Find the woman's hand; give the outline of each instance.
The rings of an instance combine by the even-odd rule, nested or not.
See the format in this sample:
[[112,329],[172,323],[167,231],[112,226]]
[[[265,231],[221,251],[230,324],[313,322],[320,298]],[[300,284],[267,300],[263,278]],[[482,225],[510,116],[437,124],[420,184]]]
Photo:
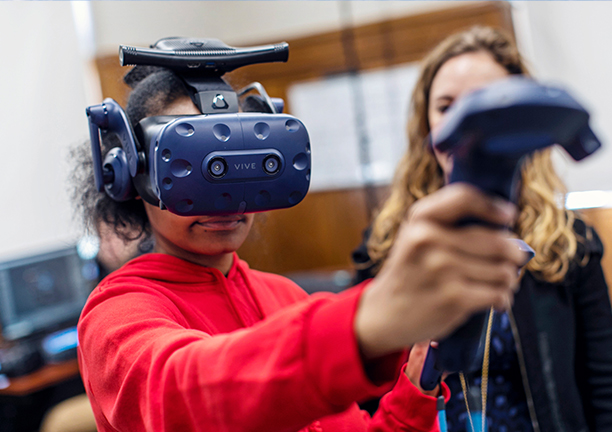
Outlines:
[[475,218],[496,226],[511,226],[517,211],[511,204],[486,196],[475,188],[464,184],[452,184],[420,200],[412,206],[405,222],[401,225],[394,245],[380,272],[364,292],[360,300],[354,324],[356,335],[365,358],[374,358],[409,347],[420,341],[432,339],[439,340],[448,335],[474,313],[493,306],[499,309],[507,308],[518,283],[518,268],[525,259],[525,254],[508,241],[509,234],[503,230],[481,225],[458,227],[458,222],[467,218]]

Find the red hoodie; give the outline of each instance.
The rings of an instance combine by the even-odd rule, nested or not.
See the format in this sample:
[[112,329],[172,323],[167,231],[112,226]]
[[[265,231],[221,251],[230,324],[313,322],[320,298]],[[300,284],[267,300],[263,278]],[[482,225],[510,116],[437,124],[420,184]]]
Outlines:
[[[365,374],[353,329],[353,321],[362,286],[337,295],[325,293],[309,296],[290,280],[277,275],[252,270],[234,254],[233,266],[226,277],[218,270],[197,265],[169,255],[147,254],[132,261],[102,281],[89,298],[79,321],[79,358],[84,384],[92,405],[99,431],[318,431],[437,431],[435,399],[419,392],[402,373],[397,376],[405,355],[391,355],[377,367],[388,380],[380,385],[373,384]],[[396,380],[395,387],[382,400],[380,408],[373,419],[359,409],[355,402],[384,394],[390,390]]]

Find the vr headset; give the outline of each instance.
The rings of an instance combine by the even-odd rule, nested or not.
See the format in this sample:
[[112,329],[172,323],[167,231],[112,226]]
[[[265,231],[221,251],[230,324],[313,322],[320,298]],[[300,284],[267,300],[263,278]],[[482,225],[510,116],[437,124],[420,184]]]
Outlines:
[[[437,151],[450,153],[453,157],[453,168],[449,178],[450,183],[465,182],[473,185],[488,193],[518,204],[521,179],[521,168],[526,157],[535,151],[557,144],[564,148],[574,160],[581,160],[599,149],[602,145],[589,126],[589,113],[571,96],[561,88],[542,85],[528,78],[515,76],[492,84],[458,99],[447,112],[442,125],[432,133],[431,144]],[[475,315],[446,339],[440,341],[437,348],[430,347],[426,359],[420,381],[421,387],[430,391],[438,385],[442,372],[472,372],[481,369],[484,350],[488,312]],[[519,248],[528,253],[528,260],[534,256],[534,251],[521,240],[515,240]],[[465,220],[461,224],[481,223],[476,220]]]
[[[124,201],[139,196],[148,203],[179,215],[213,215],[264,211],[294,206],[303,199],[309,189],[311,160],[309,136],[304,124],[295,117],[283,113],[283,99],[270,98],[260,84],[256,82],[236,93],[222,78],[224,74],[237,68],[255,63],[288,61],[288,43],[244,48],[231,47],[216,39],[166,38],[157,42],[149,49],[120,46],[119,57],[122,66],[133,65],[160,66],[171,70],[184,82],[192,100],[202,114],[181,116],[155,116],[142,119],[134,129],[120,105],[110,98],[99,104],[87,108],[95,179],[98,191],[104,191],[115,201]],[[122,146],[112,148],[102,161],[100,138],[106,139],[116,136]],[[245,110],[257,112],[239,112],[239,97]]]

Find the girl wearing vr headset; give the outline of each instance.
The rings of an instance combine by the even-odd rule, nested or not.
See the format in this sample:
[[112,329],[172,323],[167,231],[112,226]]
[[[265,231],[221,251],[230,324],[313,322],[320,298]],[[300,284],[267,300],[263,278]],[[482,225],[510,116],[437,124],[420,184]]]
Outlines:
[[[514,223],[514,206],[488,198],[469,186],[456,184],[422,199],[403,215],[394,245],[376,278],[337,296],[329,293],[308,296],[297,286],[283,277],[253,270],[235,254],[254,223],[252,214],[213,216],[179,216],[137,199],[118,203],[96,190],[91,173],[82,172],[76,192],[83,197],[79,205],[90,223],[104,222],[127,240],[153,235],[155,242],[154,252],[134,259],[102,281],[89,298],[79,322],[79,358],[82,376],[100,431],[188,430],[243,431],[337,431],[384,430],[437,431],[436,398],[422,393],[410,380],[403,365],[410,347],[417,341],[445,336],[475,311],[506,307],[517,282],[517,269],[525,255],[510,244],[503,232],[482,227],[456,229],[456,221],[472,216],[501,226]],[[136,66],[125,78],[133,89],[126,110],[134,126],[144,117],[165,114],[199,114],[181,80],[167,69]],[[354,403],[387,393],[379,411],[372,419]],[[448,398],[448,390],[443,384],[438,391]]]
[[[492,331],[492,349],[489,361],[488,414],[489,430],[526,431],[612,431],[612,314],[607,287],[601,267],[602,245],[595,232],[584,224],[575,214],[559,206],[558,197],[565,192],[563,184],[554,172],[549,149],[533,155],[523,169],[519,214],[513,231],[536,251],[535,256],[527,265],[512,309],[495,315]],[[515,45],[506,37],[492,28],[475,28],[446,38],[424,61],[411,100],[411,116],[408,123],[409,148],[399,165],[390,195],[367,234],[368,239],[353,255],[359,269],[359,280],[383,273],[385,265],[393,259],[395,245],[406,228],[405,214],[411,214],[424,201],[438,193],[452,169],[452,158],[428,147],[426,137],[441,122],[445,112],[455,99],[469,91],[512,74],[528,74]],[[447,406],[449,431],[471,430],[459,376],[454,373],[445,380],[453,395]],[[469,387],[480,388],[481,372],[467,378]]]

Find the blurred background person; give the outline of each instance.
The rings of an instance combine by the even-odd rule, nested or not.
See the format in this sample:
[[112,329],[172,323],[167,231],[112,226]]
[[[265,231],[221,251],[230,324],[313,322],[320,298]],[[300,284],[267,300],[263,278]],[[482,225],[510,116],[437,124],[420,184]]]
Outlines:
[[[566,190],[553,168],[549,149],[531,155],[523,166],[518,219],[512,231],[535,250],[535,257],[528,263],[511,311],[494,314],[489,365],[488,389],[482,389],[488,396],[487,414],[489,430],[496,431],[606,431],[612,429],[612,313],[608,291],[601,265],[603,246],[595,231],[581,220],[579,215],[558,205]],[[385,261],[405,214],[418,201],[443,187],[452,169],[452,158],[428,146],[428,134],[441,123],[447,109],[460,97],[470,91],[511,75],[528,75],[526,68],[516,47],[506,35],[492,28],[476,27],[449,37],[438,45],[423,61],[412,97],[407,129],[409,148],[398,166],[389,197],[380,210],[362,245],[354,254],[359,279],[371,277]],[[447,406],[449,431],[471,431],[463,391],[457,373],[445,379],[453,395]],[[482,370],[468,376],[468,387],[480,389]]]

